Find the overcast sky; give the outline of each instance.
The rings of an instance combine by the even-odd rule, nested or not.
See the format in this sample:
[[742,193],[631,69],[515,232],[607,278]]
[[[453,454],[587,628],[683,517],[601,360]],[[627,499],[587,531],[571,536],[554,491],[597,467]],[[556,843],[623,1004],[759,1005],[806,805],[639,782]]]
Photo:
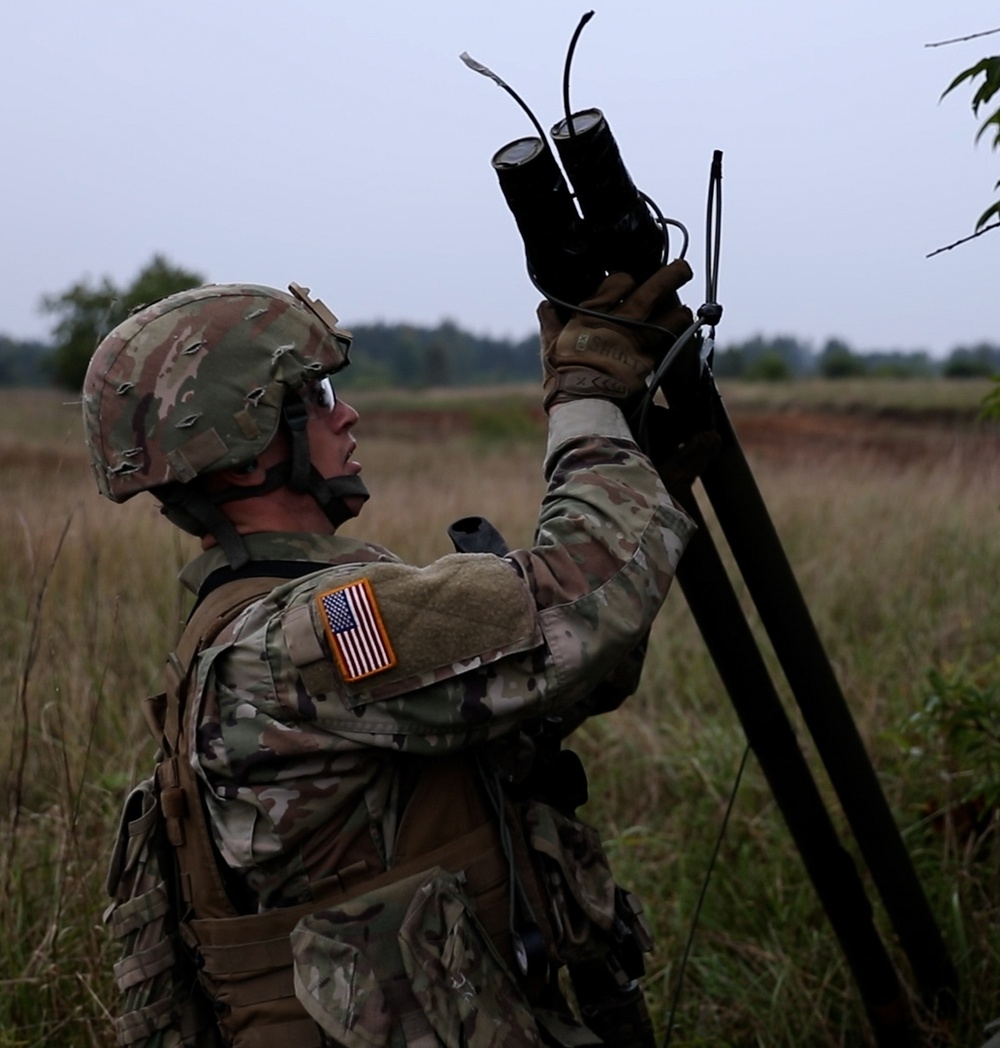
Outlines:
[[[464,50],[505,77],[548,127],[561,116],[561,75],[567,44],[587,4],[565,0],[427,0],[423,4],[393,0],[240,0],[35,0],[5,4],[0,19],[0,115],[3,278],[0,282],[0,332],[16,337],[47,337],[50,321],[38,312],[39,298],[85,277],[127,282],[156,251],[214,281],[309,285],[349,326],[378,319],[434,324],[446,317],[477,333],[521,336],[532,330],[537,295],[525,276],[521,244],[488,162],[496,148],[533,130],[507,94],[459,62]],[[1000,49],[1000,36],[929,50],[928,43],[995,28],[1000,22],[996,2],[921,0],[706,0],[684,3],[597,0],[573,61],[572,106],[602,108],[637,185],[690,229],[697,282],[685,297],[695,306],[703,296],[705,192],[712,150],[724,151],[724,226],[719,297],[725,306],[720,341],[787,332],[815,344],[840,335],[857,348],[925,348],[940,356],[961,342],[1000,341],[999,232],[929,260],[926,253],[969,233],[991,200],[1000,162],[985,138],[977,148],[968,88],[938,103],[940,92],[960,69]]]

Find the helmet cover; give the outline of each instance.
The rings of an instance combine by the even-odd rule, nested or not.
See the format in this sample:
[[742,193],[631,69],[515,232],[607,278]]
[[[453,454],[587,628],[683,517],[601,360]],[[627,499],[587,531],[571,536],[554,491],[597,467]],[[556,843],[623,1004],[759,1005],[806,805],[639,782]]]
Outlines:
[[308,290],[291,283],[289,294],[267,287],[248,284],[214,284],[171,295],[134,313],[106,336],[95,350],[83,384],[83,412],[86,441],[100,492],[112,501],[122,502],[141,492],[174,482],[187,483],[202,474],[250,462],[269,445],[278,428],[285,394],[348,365],[351,334],[337,327],[337,319],[323,303],[309,298]]

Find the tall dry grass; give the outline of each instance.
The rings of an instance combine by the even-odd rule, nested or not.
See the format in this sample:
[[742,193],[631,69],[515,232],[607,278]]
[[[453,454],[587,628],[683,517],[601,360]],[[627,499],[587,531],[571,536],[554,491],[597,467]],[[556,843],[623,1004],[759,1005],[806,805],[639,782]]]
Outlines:
[[[4,843],[0,863],[0,1047],[112,1044],[108,1021],[115,1006],[110,971],[115,956],[100,924],[105,857],[124,787],[145,773],[154,752],[140,714],[141,697],[159,689],[160,666],[187,608],[174,579],[195,544],[167,525],[144,497],[117,508],[95,495],[79,440],[78,410],[53,394],[4,394],[0,399],[0,520],[6,540],[0,566],[3,723],[0,751]],[[996,818],[988,812],[972,828],[961,819],[972,761],[924,710],[932,691],[929,670],[988,689],[998,630],[1000,459],[996,434],[968,427],[921,430],[920,454],[903,454],[897,441],[828,438],[822,445],[775,431],[748,449],[756,473],[963,979],[960,1014],[938,1033],[940,1045],[975,1045],[982,1024],[1000,1011]],[[744,744],[739,726],[678,591],[657,621],[641,690],[621,711],[581,728],[573,742],[590,769],[592,798],[585,815],[603,829],[620,874],[644,899],[660,940],[646,979],[654,1017],[663,1031],[693,910]],[[751,759],[707,895],[676,1017],[674,1045],[832,1045],[868,1043],[861,1009],[848,973],[761,775]],[[470,512],[486,515],[517,545],[530,542],[539,495],[541,435],[528,423],[505,430],[479,401],[477,426],[442,430],[419,413],[394,430],[373,403],[368,435],[362,418],[359,453],[374,497],[352,529],[420,564],[449,551],[446,524]]]

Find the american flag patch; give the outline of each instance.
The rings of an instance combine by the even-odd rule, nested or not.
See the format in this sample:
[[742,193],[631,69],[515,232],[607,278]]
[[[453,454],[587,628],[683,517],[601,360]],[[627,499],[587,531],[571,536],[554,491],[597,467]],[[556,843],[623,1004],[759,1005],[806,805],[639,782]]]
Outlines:
[[381,618],[371,586],[367,579],[362,579],[316,597],[323,620],[327,637],[345,681],[355,681],[393,667],[397,661]]

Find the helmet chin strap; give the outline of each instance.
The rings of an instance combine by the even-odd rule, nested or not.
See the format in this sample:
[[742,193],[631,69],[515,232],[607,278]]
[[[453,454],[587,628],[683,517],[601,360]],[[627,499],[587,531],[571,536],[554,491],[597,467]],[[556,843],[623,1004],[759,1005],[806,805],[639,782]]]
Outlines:
[[286,485],[295,491],[311,496],[334,527],[338,527],[356,514],[344,500],[349,497],[366,501],[371,496],[366,486],[358,475],[324,478],[315,467],[309,464],[305,485],[301,487],[293,483],[295,472],[294,461],[287,460],[270,467],[265,474],[265,478],[259,485],[231,487],[208,497],[216,505],[259,497]]
[[366,486],[358,475],[324,478],[315,467],[311,467],[306,490],[311,496],[334,527],[337,527],[357,514],[347,506],[345,499],[349,497],[366,501],[371,496]]
[[151,490],[161,503],[161,512],[175,525],[192,534],[200,537],[211,534],[225,554],[231,567],[237,571],[251,560],[250,553],[243,539],[232,523],[218,507],[218,501],[204,493],[190,483],[172,482]]
[[306,424],[308,420],[307,408],[301,398],[295,394],[287,394],[282,411],[284,422],[291,439],[292,451],[291,460],[271,469],[288,469],[284,481],[293,491],[310,494],[329,521],[336,527],[356,515],[348,507],[343,499],[350,497],[366,500],[371,496],[358,475],[324,478],[311,462]]

